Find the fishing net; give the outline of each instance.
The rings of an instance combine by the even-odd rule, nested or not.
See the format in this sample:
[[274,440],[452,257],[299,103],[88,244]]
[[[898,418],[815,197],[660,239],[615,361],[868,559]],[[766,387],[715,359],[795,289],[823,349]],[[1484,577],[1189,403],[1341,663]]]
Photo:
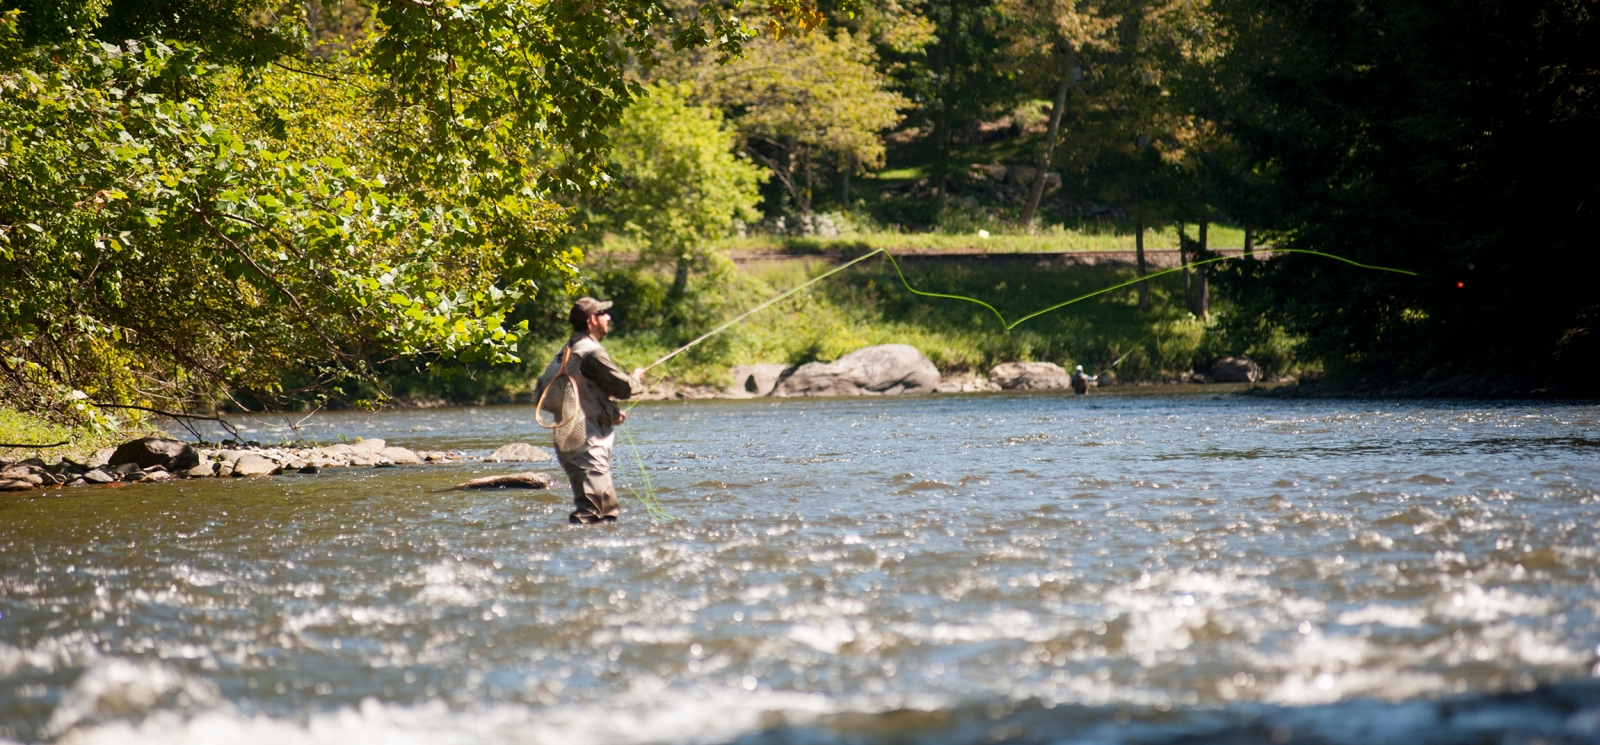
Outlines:
[[[535,411],[535,421],[541,427],[553,430],[555,448],[561,451],[574,452],[583,449],[586,441],[586,429],[579,399],[579,393],[576,383],[568,373],[568,367],[571,351],[569,346],[564,352],[558,374],[550,382],[541,396]],[[547,424],[539,419],[540,411],[553,414],[553,423]]]

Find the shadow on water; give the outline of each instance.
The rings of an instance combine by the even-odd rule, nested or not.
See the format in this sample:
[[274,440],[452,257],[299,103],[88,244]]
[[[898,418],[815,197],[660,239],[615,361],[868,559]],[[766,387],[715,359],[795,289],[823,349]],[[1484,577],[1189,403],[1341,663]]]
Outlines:
[[899,710],[876,714],[830,715],[804,725],[780,725],[733,740],[736,745],[811,745],[815,743],[965,745],[984,743],[1050,743],[1060,745],[1120,744],[1133,745],[1282,745],[1293,742],[1320,745],[1459,745],[1496,743],[1502,745],[1574,745],[1600,742],[1600,683],[1584,682],[1546,685],[1527,692],[1452,697],[1438,701],[1383,702],[1358,700],[1299,707],[1252,705],[1220,708],[1162,707],[1137,712],[1125,707],[1059,705],[1034,699],[927,711]]
[[[1461,440],[1441,439],[1417,439],[1404,442],[1404,453],[1407,457],[1445,455],[1480,454],[1509,454],[1529,452],[1562,451],[1583,454],[1600,449],[1600,439],[1574,436],[1548,437],[1490,437]],[[1172,461],[1217,459],[1222,460],[1346,458],[1392,455],[1397,452],[1397,442],[1353,443],[1333,447],[1309,445],[1286,448],[1252,448],[1248,449],[1202,448],[1184,452],[1152,455],[1151,460]]]

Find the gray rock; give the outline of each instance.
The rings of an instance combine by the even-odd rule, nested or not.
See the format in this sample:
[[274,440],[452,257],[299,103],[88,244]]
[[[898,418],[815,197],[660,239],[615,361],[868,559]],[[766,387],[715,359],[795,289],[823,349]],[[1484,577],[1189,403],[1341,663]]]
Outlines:
[[1260,366],[1252,360],[1246,357],[1235,358],[1231,357],[1223,357],[1212,364],[1210,378],[1216,382],[1223,383],[1254,382],[1261,380],[1263,376]]
[[338,458],[346,458],[355,453],[355,450],[350,445],[343,443],[336,444],[320,448],[320,451],[327,456]]
[[217,464],[213,462],[204,462],[192,468],[182,472],[182,475],[187,478],[206,478],[216,476]]
[[230,477],[233,473],[233,463],[229,462],[224,462],[217,465],[216,476],[219,478],[223,478]]
[[29,477],[35,475],[35,470],[27,465],[19,464],[9,466],[0,471],[0,478],[12,479]]
[[501,446],[485,459],[486,462],[539,462],[553,460],[553,456],[547,451],[527,443],[518,442]]
[[124,463],[103,469],[107,473],[119,479],[124,478],[140,471],[141,470],[137,463]]
[[304,474],[316,474],[320,472],[320,467],[316,465],[308,465],[303,466],[297,470],[297,473]]
[[536,472],[522,472],[524,473],[479,477],[455,486],[456,489],[500,489],[505,488],[544,489],[549,487],[553,482],[553,478],[547,474]]
[[1009,176],[1012,183],[1018,186],[1029,186],[1037,176],[1039,172],[1037,168],[1025,165],[1018,165],[1010,170]]
[[360,453],[376,454],[386,447],[387,444],[385,440],[377,438],[363,438],[358,440],[350,445],[353,451]]
[[0,479],[0,492],[7,492],[33,490],[37,485],[26,480],[12,479]]
[[1009,169],[1007,166],[1000,164],[973,164],[971,167],[974,173],[994,182],[1003,183],[1006,179]]
[[937,388],[938,393],[965,393],[992,392],[1001,390],[1000,386],[987,378],[974,376],[972,377],[962,377],[941,380]]
[[92,468],[96,468],[107,465],[111,457],[116,451],[114,448],[106,448],[97,451],[87,464]]
[[233,464],[231,475],[235,477],[243,477],[269,475],[279,472],[281,468],[277,463],[267,458],[253,454],[244,454]]
[[159,465],[169,472],[186,470],[193,467],[199,463],[199,454],[190,444],[181,441],[164,438],[148,437],[123,444],[116,449],[108,461],[109,465],[117,466],[130,463],[136,464],[141,469]]
[[1023,390],[1062,389],[1070,386],[1070,378],[1066,371],[1056,364],[1047,362],[1006,362],[991,368],[990,379],[1006,390]]
[[405,448],[392,446],[390,447],[385,447],[378,451],[378,455],[390,461],[394,464],[419,464],[423,462],[417,455],[410,450]]
[[757,397],[770,395],[784,374],[791,367],[780,364],[754,364],[736,366],[731,369],[732,383],[728,390],[728,395],[736,397]]
[[800,366],[778,383],[772,394],[776,396],[848,396],[857,395],[931,393],[937,388],[941,377],[937,368],[916,348],[901,343],[863,348],[830,363],[810,363]]
[[118,479],[101,468],[96,468],[84,474],[83,479],[88,482],[94,484],[103,484],[112,483]]

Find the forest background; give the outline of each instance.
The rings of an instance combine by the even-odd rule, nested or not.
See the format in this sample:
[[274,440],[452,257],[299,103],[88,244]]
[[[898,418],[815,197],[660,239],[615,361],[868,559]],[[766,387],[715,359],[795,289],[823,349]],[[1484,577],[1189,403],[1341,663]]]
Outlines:
[[[303,0],[0,0],[0,417],[12,439],[114,433],[149,412],[376,405],[388,400],[516,401],[565,333],[564,308],[580,293],[617,299],[619,332],[607,344],[625,365],[641,364],[828,266],[822,260],[735,264],[736,253],[980,249],[992,253],[1178,247],[1190,261],[1253,245],[1314,250],[1418,273],[1414,277],[1368,271],[1302,254],[1230,261],[1144,283],[1004,331],[984,309],[906,294],[887,264],[869,263],[703,345],[659,372],[675,382],[720,385],[730,364],[827,360],[872,343],[913,343],[949,374],[979,373],[1004,360],[1046,360],[1148,380],[1185,375],[1222,356],[1250,355],[1275,375],[1319,374],[1336,382],[1468,375],[1592,379],[1600,294],[1593,291],[1600,192],[1600,37],[1591,0],[871,0],[761,5],[686,0]],[[944,262],[909,267],[918,288],[981,297],[1013,316],[1137,276],[1130,266],[1043,269],[1023,263]]]

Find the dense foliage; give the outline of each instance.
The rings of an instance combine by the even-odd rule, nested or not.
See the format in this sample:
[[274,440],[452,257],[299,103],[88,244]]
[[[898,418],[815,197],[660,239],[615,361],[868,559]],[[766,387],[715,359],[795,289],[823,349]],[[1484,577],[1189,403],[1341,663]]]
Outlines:
[[[262,402],[309,391],[323,394],[391,359],[515,361],[520,330],[504,321],[519,299],[539,292],[564,295],[575,276],[578,253],[563,248],[567,196],[600,190],[610,178],[605,137],[642,89],[628,69],[653,64],[657,46],[710,44],[731,55],[753,32],[726,7],[710,5],[680,18],[651,0],[597,5],[582,2],[376,3],[365,36],[334,52],[306,46],[306,4],[260,7],[243,3],[29,2],[0,14],[0,131],[5,138],[0,167],[0,363],[5,400],[28,409],[59,409],[86,397],[103,404],[184,406],[240,391]],[[775,24],[811,22],[801,6],[779,4]]]
[[1420,278],[1367,273],[1293,257],[1242,267],[1233,291],[1258,317],[1283,324],[1306,339],[1306,351],[1348,375],[1416,376],[1478,370],[1537,374],[1587,372],[1600,358],[1600,295],[1593,290],[1600,222],[1600,116],[1600,18],[1593,3],[1571,0],[1524,2],[1493,0],[1288,3],[1224,0],[1216,7],[1232,47],[1217,63],[1210,111],[1241,147],[1247,165],[1226,175],[1234,214],[1274,228],[1277,242],[1417,270]]
[[[576,291],[608,292],[634,307],[638,349],[671,344],[736,311],[765,285],[737,277],[711,246],[740,220],[828,211],[860,228],[1052,231],[1160,227],[1197,257],[1206,225],[1225,222],[1264,242],[1415,270],[1419,277],[1372,273],[1304,256],[1239,262],[1212,269],[1226,297],[1209,309],[1205,273],[1184,288],[1184,310],[1153,306],[1136,326],[1196,315],[1209,340],[1149,363],[1152,376],[1216,355],[1268,349],[1281,370],[1298,358],[1343,376],[1421,376],[1472,370],[1572,372],[1597,361],[1594,234],[1600,182],[1600,40],[1592,2],[1480,0],[881,0],[869,3],[783,1],[746,16],[735,3],[652,0],[328,0],[260,5],[234,0],[0,0],[0,405],[92,414],[86,402],[176,408],[234,400],[249,406],[333,396],[378,400],[393,372],[447,360],[477,371],[509,369],[559,331],[559,308]],[[967,341],[926,350],[957,370],[1009,354],[1058,360],[1104,358],[1114,345],[1076,327],[1043,340]],[[845,284],[833,304],[874,303],[839,329],[870,322],[908,338],[956,339],[965,320],[917,311],[883,293]],[[726,363],[765,350],[788,361],[849,351],[756,335],[704,350]],[[976,291],[1005,282],[977,273],[927,278]]]

